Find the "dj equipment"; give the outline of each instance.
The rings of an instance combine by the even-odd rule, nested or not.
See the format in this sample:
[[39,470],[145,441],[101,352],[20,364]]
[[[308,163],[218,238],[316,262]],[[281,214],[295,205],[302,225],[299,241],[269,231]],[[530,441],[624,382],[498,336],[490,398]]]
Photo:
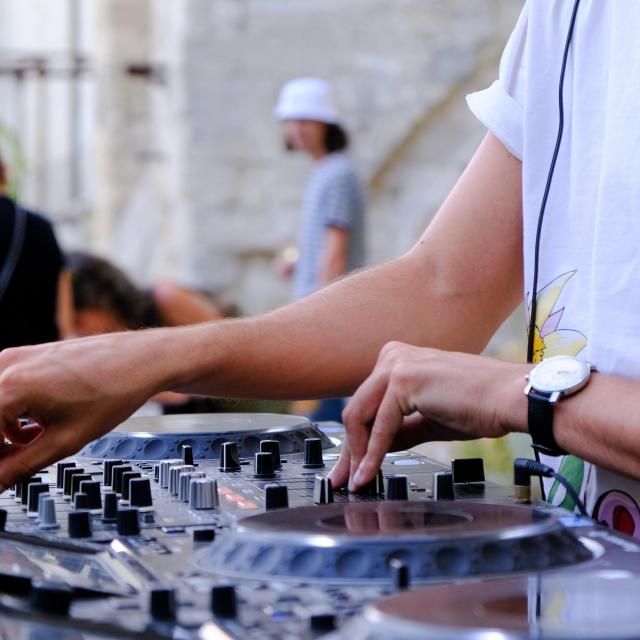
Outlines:
[[24,480],[0,497],[0,638],[91,640],[106,638],[264,639],[357,638],[626,638],[640,636],[640,615],[633,599],[640,576],[640,544],[583,518],[545,506],[514,505],[513,489],[486,482],[481,459],[455,460],[450,468],[410,451],[387,454],[380,475],[358,495],[334,489],[326,477],[340,450],[344,427],[336,423],[312,424],[304,418],[270,415],[214,414],[131,419],[75,456]]

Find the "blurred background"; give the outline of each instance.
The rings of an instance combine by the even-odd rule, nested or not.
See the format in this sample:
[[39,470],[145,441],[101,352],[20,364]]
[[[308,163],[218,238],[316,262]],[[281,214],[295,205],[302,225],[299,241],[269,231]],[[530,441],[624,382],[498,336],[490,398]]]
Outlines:
[[[500,54],[523,4],[522,0],[163,0],[0,0],[0,152],[10,170],[10,188],[24,206],[41,212],[51,220],[63,250],[85,250],[108,258],[141,287],[168,280],[211,297],[226,314],[255,315],[290,301],[291,285],[272,267],[280,252],[295,241],[305,182],[311,163],[304,155],[285,153],[282,130],[272,114],[280,87],[293,77],[311,75],[329,80],[352,143],[349,153],[367,192],[367,264],[377,264],[408,250],[426,227],[485,133],[466,107],[464,94],[488,86],[496,76]],[[493,340],[488,351],[504,358],[523,359],[524,319],[516,314]],[[492,471],[500,474],[504,460],[526,444],[511,441],[491,445]],[[432,455],[448,458],[452,448],[429,445]],[[484,444],[463,446],[483,453]]]

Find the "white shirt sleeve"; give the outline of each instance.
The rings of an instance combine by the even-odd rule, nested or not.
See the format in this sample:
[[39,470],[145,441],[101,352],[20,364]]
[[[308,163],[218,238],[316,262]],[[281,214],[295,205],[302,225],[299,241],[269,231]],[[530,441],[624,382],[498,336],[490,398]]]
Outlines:
[[525,52],[527,36],[527,27],[530,2],[528,1],[525,5],[514,30],[507,43],[500,62],[498,79],[487,89],[470,94],[466,97],[468,105],[473,113],[509,150],[513,155],[522,161],[523,133],[523,118],[525,98],[526,75]]

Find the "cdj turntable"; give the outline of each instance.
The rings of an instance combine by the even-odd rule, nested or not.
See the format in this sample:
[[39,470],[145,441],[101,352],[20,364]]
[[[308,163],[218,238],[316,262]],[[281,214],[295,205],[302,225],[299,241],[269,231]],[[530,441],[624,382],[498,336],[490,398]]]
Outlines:
[[481,459],[454,460],[450,468],[410,451],[387,454],[380,474],[358,495],[332,488],[326,474],[339,455],[344,428],[335,422],[316,425],[293,415],[214,414],[130,419],[111,433],[91,443],[78,454],[23,481],[0,497],[0,638],[91,640],[110,638],[230,640],[327,638],[357,640],[433,638],[640,638],[640,615],[633,599],[640,584],[640,547],[635,540],[609,531],[590,520],[541,505],[534,507],[514,504],[512,488],[486,483]]

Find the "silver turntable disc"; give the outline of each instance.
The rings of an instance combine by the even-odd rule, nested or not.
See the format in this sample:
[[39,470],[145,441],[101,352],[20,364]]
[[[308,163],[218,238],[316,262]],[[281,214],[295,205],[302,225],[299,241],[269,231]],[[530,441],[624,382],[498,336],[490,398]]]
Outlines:
[[284,454],[304,451],[304,439],[309,438],[320,438],[324,449],[333,447],[331,440],[306,418],[298,416],[273,414],[222,413],[218,414],[189,414],[130,418],[111,432],[92,442],[79,452],[78,457],[132,460],[157,460],[171,458],[180,458],[183,444],[191,446],[196,459],[217,459],[223,442],[236,442],[241,457],[248,457],[259,451],[260,441],[266,439],[275,439],[279,441],[281,450]]
[[354,640],[526,640],[543,638],[547,640],[631,640],[640,638],[640,610],[637,603],[637,595],[640,590],[640,579],[622,571],[600,571],[553,574],[535,574],[524,578],[492,579],[426,587],[394,595],[368,607],[360,618],[330,637]]
[[333,582],[390,581],[390,560],[398,559],[408,567],[412,581],[429,581],[462,576],[498,574],[537,570],[568,565],[591,559],[591,552],[548,512],[507,504],[496,504],[477,501],[435,502],[429,501],[389,501],[385,502],[351,502],[273,511],[243,519],[230,532],[218,538],[197,560],[199,566],[227,575]]

